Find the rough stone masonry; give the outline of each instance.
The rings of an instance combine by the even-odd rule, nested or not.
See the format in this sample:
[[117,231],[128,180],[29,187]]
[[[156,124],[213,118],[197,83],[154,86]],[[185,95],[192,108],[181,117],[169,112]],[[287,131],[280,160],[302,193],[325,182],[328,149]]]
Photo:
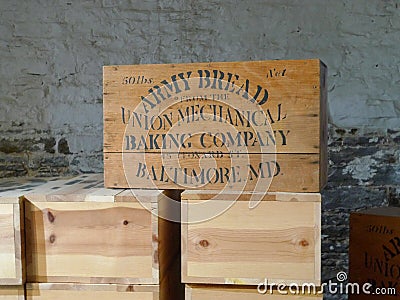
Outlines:
[[[400,99],[400,0],[341,0],[337,1],[311,0],[306,1],[286,0],[227,1],[205,0],[154,0],[130,1],[108,0],[76,1],[44,0],[14,1],[0,0],[0,177],[13,176],[39,176],[96,171],[102,171],[102,66],[113,64],[168,63],[204,61],[219,61],[320,58],[329,66],[329,112],[330,132],[329,147],[330,161],[329,184],[323,194],[323,280],[335,277],[338,271],[347,270],[348,224],[349,211],[371,206],[400,205]],[[344,299],[345,296],[335,295],[326,299]]]

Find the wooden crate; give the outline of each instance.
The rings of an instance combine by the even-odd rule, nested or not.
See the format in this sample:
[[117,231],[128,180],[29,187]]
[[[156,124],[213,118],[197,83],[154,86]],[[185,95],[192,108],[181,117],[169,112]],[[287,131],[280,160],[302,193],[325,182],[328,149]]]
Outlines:
[[43,182],[39,180],[32,182],[25,179],[4,179],[0,181],[0,285],[20,285],[25,282],[24,245],[24,239],[22,238],[23,230],[23,220],[20,202],[20,198],[26,191]]
[[251,300],[262,300],[266,299],[281,300],[304,300],[308,299],[313,300],[322,300],[324,296],[317,294],[291,294],[287,289],[283,292],[288,294],[281,294],[276,290],[271,293],[273,294],[262,294],[257,291],[257,287],[251,286],[245,286],[237,287],[227,286],[219,285],[221,286],[209,285],[186,285],[186,300],[208,300],[212,299],[219,300],[244,300],[242,299]]
[[21,236],[20,207],[18,203],[6,203],[1,202],[0,207],[0,281],[1,284],[12,285],[22,284],[24,282],[23,261],[22,250],[23,248]]
[[15,286],[9,285],[5,286],[0,286],[0,300],[23,300],[25,299],[24,294],[24,286],[22,285],[17,285]]
[[[349,281],[353,283],[357,283],[361,286],[366,283],[372,284],[370,291],[376,294],[369,294],[349,295],[349,299],[398,299],[400,292],[400,208],[392,207],[383,207],[381,208],[373,208],[351,213],[350,220],[349,270]],[[379,291],[380,295],[374,290],[377,288],[395,288],[398,295],[384,295]],[[389,294],[388,289],[385,294]]]
[[27,269],[27,282],[47,282],[56,283],[60,282],[138,284],[158,284],[164,282],[168,285],[179,282],[165,271],[172,266],[179,253],[180,229],[179,224],[159,219],[156,214],[159,209],[163,209],[165,196],[162,192],[154,190],[135,191],[145,205],[151,207],[152,213],[144,208],[132,194],[130,190],[111,190],[102,188],[102,174],[50,182],[24,196],[25,210]]
[[[219,194],[218,199],[211,200],[216,194],[209,191],[185,191],[182,195],[182,281],[187,283],[229,284],[256,285],[268,278],[268,283],[309,283],[320,284],[320,269],[321,219],[320,193],[273,193],[265,194],[257,207],[250,210],[248,201],[251,194],[247,193],[237,194],[233,193]],[[199,220],[199,214],[204,214],[204,207],[198,210],[194,204],[204,202],[207,199],[208,203],[223,204],[226,208],[232,203],[231,207],[224,212],[202,222],[192,224],[193,220]],[[238,196],[237,202],[231,202]]]
[[119,300],[160,300],[159,286],[155,285],[120,285],[98,284],[85,284],[63,283],[29,283],[26,288],[27,292],[26,300],[108,300],[112,299]]
[[[225,186],[248,178],[245,190],[253,190],[259,177],[273,178],[269,191],[304,192],[319,192],[327,181],[327,164],[326,67],[320,60],[274,61],[203,63],[159,65],[107,66],[103,69],[105,187],[127,188],[196,189],[194,185],[188,187],[186,174],[193,175],[194,183],[201,182],[204,189],[220,189]],[[228,132],[224,129],[227,124],[232,125],[239,135],[229,140]],[[200,157],[204,163],[216,161],[217,172],[211,167],[198,168]],[[259,110],[266,112],[261,122],[252,115]],[[191,136],[184,132],[189,126],[201,133]],[[269,151],[260,149],[267,144],[275,144],[276,148]],[[250,156],[248,163],[241,147],[244,143]],[[148,130],[152,118],[159,123]],[[172,155],[178,152],[180,168]],[[264,129],[262,122],[269,122],[272,128]],[[214,180],[208,180],[206,174],[215,173]],[[208,83],[211,88],[200,92],[199,86],[205,87]],[[256,131],[264,133],[269,138],[260,138]],[[172,138],[169,131],[174,125],[176,130]],[[195,77],[202,78],[193,82],[188,80],[189,73],[191,80]],[[214,141],[214,137],[222,141],[226,138],[224,143]],[[267,152],[277,155],[260,156]],[[185,174],[177,171],[186,167]],[[237,112],[246,112],[244,117]],[[211,129],[205,129],[212,122]],[[225,103],[218,101],[226,98]],[[220,80],[227,80],[228,85]],[[218,172],[225,175],[218,177]],[[191,113],[194,117],[187,117]]]

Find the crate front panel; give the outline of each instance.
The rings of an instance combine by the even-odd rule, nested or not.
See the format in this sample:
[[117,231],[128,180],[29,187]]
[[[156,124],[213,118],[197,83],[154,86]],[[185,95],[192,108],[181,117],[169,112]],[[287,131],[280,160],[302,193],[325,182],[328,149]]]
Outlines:
[[80,203],[56,202],[31,202],[27,201],[25,205],[26,217],[27,265],[28,281],[33,282],[47,282],[134,283],[158,283],[157,228],[157,220],[138,203],[100,203],[84,202]]
[[[182,248],[183,253],[182,274],[185,283],[249,284],[258,284],[266,278],[271,282],[301,283],[305,282],[320,283],[320,202],[295,202],[263,201],[254,209],[249,209],[247,201],[237,201],[228,210],[214,218],[197,224],[182,224],[183,243]],[[196,209],[189,205],[183,219],[184,221],[198,220]]]

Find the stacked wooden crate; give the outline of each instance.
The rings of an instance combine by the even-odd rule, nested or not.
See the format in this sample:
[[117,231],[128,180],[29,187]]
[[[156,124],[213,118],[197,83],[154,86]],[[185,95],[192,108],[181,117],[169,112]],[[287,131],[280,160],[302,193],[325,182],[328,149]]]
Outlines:
[[[11,271],[5,274],[15,293],[23,289],[24,279],[23,262],[17,271],[17,260],[26,257],[26,300],[66,299],[179,299],[183,295],[181,281],[186,284],[186,298],[191,300],[220,299],[259,299],[264,296],[256,289],[264,283],[270,288],[278,284],[320,284],[320,230],[321,198],[319,193],[326,182],[326,141],[327,137],[326,98],[326,66],[318,60],[278,61],[166,65],[114,66],[104,67],[104,137],[105,189],[101,175],[83,175],[78,178],[48,181],[32,190],[18,191],[17,196],[3,207],[9,245],[2,251]],[[275,299],[296,299],[321,298],[321,295],[283,293],[276,291],[266,297]],[[228,209],[221,211],[211,211],[210,218],[194,204],[205,203]],[[175,203],[172,221],[158,216],[160,211],[171,211],[171,198]],[[19,241],[16,233],[21,224],[25,224],[24,238]],[[258,196],[259,204],[249,209],[252,196]],[[235,127],[236,132],[226,131],[227,126]],[[22,207],[24,218],[16,217]],[[26,240],[26,255],[23,249],[22,240]],[[124,188],[137,188],[134,193]]]
[[[257,292],[257,286],[267,280],[269,285],[284,284],[315,285],[319,292],[321,259],[320,249],[321,245],[321,190],[327,182],[327,107],[326,66],[319,60],[267,61],[157,65],[111,66],[104,68],[104,141],[105,183],[107,187],[119,187],[181,189],[188,190],[182,193],[182,279],[186,285],[186,299],[261,299],[262,295]],[[193,205],[204,202],[214,203],[217,208],[225,205],[228,209],[206,218],[206,212]],[[281,294],[277,292],[270,298],[283,299],[323,298],[321,294]],[[250,198],[258,193],[259,204],[253,209],[249,208]],[[235,134],[224,132],[226,125],[236,128]],[[253,119],[261,110],[265,117],[257,120]],[[269,123],[270,127],[262,127],[260,123]],[[269,137],[263,140],[265,132]],[[247,147],[243,153],[243,144]]]
[[[7,245],[7,251],[2,248],[2,257],[8,270],[8,279],[3,282],[16,285],[9,288],[9,294],[32,300],[61,299],[149,299],[153,300],[166,299],[178,299],[183,293],[179,275],[180,239],[180,229],[178,224],[157,217],[158,210],[167,210],[164,197],[178,198],[179,193],[150,190],[135,191],[135,195],[129,190],[112,190],[103,188],[103,173],[93,175],[84,175],[71,179],[49,180],[34,188],[13,190],[12,194],[17,195],[15,203],[1,204],[4,212],[4,222],[1,223],[3,240],[15,244],[14,248]],[[24,256],[26,264],[26,288],[24,293],[24,273],[21,260]],[[19,239],[19,223],[25,224],[24,237]],[[21,250],[21,240],[26,242],[26,251]],[[139,195],[142,203],[137,202]],[[10,265],[15,259],[16,265]],[[149,211],[143,206],[150,207]]]

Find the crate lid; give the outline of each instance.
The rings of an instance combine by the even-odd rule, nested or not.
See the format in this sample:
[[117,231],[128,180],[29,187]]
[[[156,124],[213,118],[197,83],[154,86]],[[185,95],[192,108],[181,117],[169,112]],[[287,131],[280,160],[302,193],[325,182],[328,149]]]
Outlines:
[[18,203],[21,197],[25,194],[31,192],[36,188],[47,183],[50,180],[54,180],[54,177],[50,178],[42,178],[20,177],[16,177],[18,178],[12,177],[14,178],[4,178],[0,180],[0,203]]
[[356,212],[352,212],[352,214],[356,214],[375,215],[381,216],[396,217],[400,217],[400,207],[379,207],[375,208],[370,208],[361,210]]
[[236,201],[249,201],[254,194],[255,198],[262,201],[277,201],[300,202],[321,202],[321,193],[297,193],[275,192],[262,193],[248,192],[226,191],[222,192],[218,191],[206,190],[189,190],[182,193],[182,200],[208,200],[212,199],[219,200],[232,200],[232,198],[237,198]]

